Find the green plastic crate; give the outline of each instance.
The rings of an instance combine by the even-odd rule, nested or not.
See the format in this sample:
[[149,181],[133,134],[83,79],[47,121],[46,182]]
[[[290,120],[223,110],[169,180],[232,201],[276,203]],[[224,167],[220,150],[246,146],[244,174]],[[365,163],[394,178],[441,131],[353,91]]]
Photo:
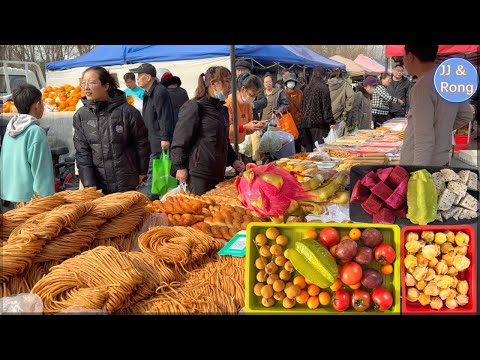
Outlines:
[[[331,314],[335,315],[342,314],[386,314],[391,315],[396,314],[400,314],[401,305],[400,290],[401,292],[400,273],[401,260],[400,257],[400,228],[396,225],[352,223],[289,223],[285,224],[265,223],[250,223],[247,228],[246,278],[246,296],[245,313],[250,314],[277,314],[326,315]],[[289,239],[289,245],[293,241],[303,238],[304,232],[308,229],[320,230],[326,227],[334,227],[339,231],[340,237],[348,234],[352,228],[358,228],[361,230],[369,228],[375,228],[384,234],[384,243],[391,245],[396,250],[396,258],[393,264],[394,270],[392,274],[388,275],[384,275],[383,287],[390,291],[394,299],[392,307],[386,311],[382,312],[373,309],[373,303],[367,311],[362,312],[358,312],[351,306],[345,311],[341,312],[335,310],[331,304],[324,306],[320,305],[317,309],[309,309],[306,304],[296,304],[292,309],[285,309],[280,302],[276,301],[275,305],[269,308],[264,307],[261,303],[261,297],[256,296],[253,291],[254,286],[256,283],[256,275],[258,271],[255,267],[255,259],[259,257],[258,251],[254,241],[255,236],[260,233],[264,233],[270,227],[277,227],[281,234],[286,235]],[[374,268],[380,271],[381,266],[374,258],[369,265],[362,265],[362,268]],[[354,291],[344,284],[341,288],[348,290],[350,294]],[[294,271],[292,279],[299,274]],[[330,288],[322,291],[327,291],[332,294]],[[360,289],[368,290],[361,286]],[[274,244],[270,240],[269,245]]]

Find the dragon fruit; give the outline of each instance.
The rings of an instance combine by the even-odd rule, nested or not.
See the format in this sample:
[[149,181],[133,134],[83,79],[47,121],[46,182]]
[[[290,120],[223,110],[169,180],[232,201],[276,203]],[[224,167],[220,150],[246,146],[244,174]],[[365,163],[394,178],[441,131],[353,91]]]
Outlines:
[[309,191],[305,191],[304,187],[297,181],[292,173],[271,163],[261,166],[249,165],[243,175],[237,178],[235,184],[243,205],[250,210],[255,212],[263,216],[284,216],[302,212],[300,206],[302,201],[307,201],[319,203],[325,202],[334,195],[339,188],[343,185],[348,178],[345,174],[339,173],[330,181],[326,185],[314,190]]
[[310,194],[304,190],[302,186],[289,171],[279,167],[272,163],[267,165],[257,166],[249,166],[249,170],[245,171],[243,175],[238,177],[235,183],[237,190],[241,197],[242,203],[245,207],[261,215],[266,216],[270,215],[277,216],[283,216],[286,210],[290,207],[292,200],[309,199],[313,199],[314,195]]
[[370,194],[370,190],[366,187],[359,182],[361,181],[357,181],[352,191],[351,199],[351,203],[355,204],[364,202],[368,198]]

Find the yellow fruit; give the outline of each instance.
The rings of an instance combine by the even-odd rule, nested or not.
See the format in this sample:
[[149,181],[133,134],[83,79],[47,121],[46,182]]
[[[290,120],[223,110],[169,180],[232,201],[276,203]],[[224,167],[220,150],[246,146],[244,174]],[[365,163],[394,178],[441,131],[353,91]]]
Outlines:
[[300,294],[295,298],[297,303],[302,304],[308,303],[307,302],[310,296],[308,295],[307,291],[303,290],[302,290]]
[[270,249],[271,254],[273,254],[275,256],[280,256],[283,252],[283,250],[281,246],[277,244],[275,244],[271,246]]
[[318,236],[318,233],[313,229],[309,229],[307,230],[306,230],[303,236],[304,239],[309,239],[316,240]]
[[268,240],[266,236],[263,234],[258,234],[255,238],[255,242],[258,246],[262,246],[266,244],[267,244]]
[[301,288],[299,289],[304,289],[307,285],[304,277],[300,275],[298,276],[296,276],[293,280],[293,284],[295,285],[297,285]]
[[288,243],[288,238],[284,235],[279,235],[276,239],[276,243],[281,246],[286,246]]
[[280,234],[278,229],[273,227],[269,228],[268,228],[265,235],[266,235],[267,238],[271,240],[275,240]]
[[330,304],[331,298],[330,294],[327,292],[322,292],[319,294],[319,298],[320,304],[324,306]]
[[318,308],[319,304],[320,304],[319,299],[317,296],[312,296],[308,299],[307,304],[307,305],[310,309],[314,309]]

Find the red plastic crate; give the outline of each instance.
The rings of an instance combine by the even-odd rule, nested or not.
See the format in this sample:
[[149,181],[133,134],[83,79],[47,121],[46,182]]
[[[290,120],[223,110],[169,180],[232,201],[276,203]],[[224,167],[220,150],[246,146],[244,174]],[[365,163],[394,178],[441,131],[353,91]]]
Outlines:
[[[476,286],[477,286],[476,267],[476,242],[475,231],[473,227],[468,225],[429,225],[425,226],[406,226],[401,229],[401,278],[402,300],[402,306],[401,313],[413,315],[433,315],[437,314],[442,315],[454,314],[459,315],[477,314],[477,301],[476,297],[477,293]],[[410,231],[417,232],[420,236],[422,231],[428,231],[439,232],[449,230],[453,232],[462,231],[468,235],[470,239],[467,251],[467,256],[471,262],[469,268],[464,271],[459,273],[457,277],[460,280],[467,280],[469,287],[467,295],[469,298],[469,303],[465,306],[460,306],[455,309],[450,309],[444,306],[439,310],[432,309],[429,305],[423,306],[418,302],[411,302],[407,301],[406,296],[405,273],[406,271],[404,263],[405,255],[405,233]]]
[[[455,152],[462,150],[468,150],[469,145],[472,141],[472,136],[465,135],[461,135],[455,134],[454,137],[455,142],[454,149]],[[464,144],[466,145],[461,145]]]

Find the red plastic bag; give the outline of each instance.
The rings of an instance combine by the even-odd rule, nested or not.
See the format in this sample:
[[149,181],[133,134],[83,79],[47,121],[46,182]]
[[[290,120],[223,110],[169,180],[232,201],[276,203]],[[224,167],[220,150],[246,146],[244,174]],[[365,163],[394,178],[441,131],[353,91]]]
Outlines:
[[288,111],[286,114],[278,113],[280,116],[278,123],[280,127],[283,131],[287,132],[293,135],[295,140],[298,138],[299,134],[298,130],[295,124],[294,120],[292,116]]

